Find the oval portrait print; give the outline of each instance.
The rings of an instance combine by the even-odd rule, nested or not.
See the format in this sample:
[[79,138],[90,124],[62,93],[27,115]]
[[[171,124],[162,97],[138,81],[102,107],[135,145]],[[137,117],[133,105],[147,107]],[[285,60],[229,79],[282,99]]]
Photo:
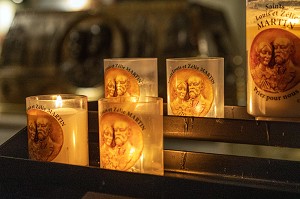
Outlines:
[[249,62],[250,66],[250,72],[253,80],[256,86],[262,90],[272,93],[276,93],[283,92],[287,91],[292,88],[299,83],[300,79],[300,63],[299,59],[296,58],[300,56],[300,41],[298,37],[291,33],[285,30],[281,29],[274,28],[272,29],[268,29],[261,32],[255,37],[251,46],[250,52],[250,58]]
[[125,70],[117,68],[111,68],[105,71],[105,96],[106,98],[115,97],[120,97],[139,96],[140,92],[138,82],[135,77]]
[[100,164],[101,168],[126,171],[131,171],[130,169],[134,166],[139,159],[142,153],[143,147],[143,139],[142,130],[140,126],[131,118],[127,116],[120,113],[109,112],[102,115],[100,119]]
[[48,114],[43,111],[35,109],[32,109],[27,112],[28,116],[27,128],[28,134],[28,147],[29,155],[30,159],[42,161],[52,161],[59,153],[62,147],[64,141],[62,128],[57,120],[52,116]]
[[213,87],[211,82],[205,74],[197,70],[191,69],[181,69],[172,75],[169,82],[170,104],[173,115],[190,116],[205,116],[209,111],[211,107],[214,97]]

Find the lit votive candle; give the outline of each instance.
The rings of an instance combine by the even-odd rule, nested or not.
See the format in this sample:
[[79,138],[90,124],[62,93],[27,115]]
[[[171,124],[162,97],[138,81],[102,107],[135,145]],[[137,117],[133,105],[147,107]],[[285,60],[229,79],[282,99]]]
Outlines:
[[185,116],[204,117],[213,117],[224,118],[224,58],[220,57],[188,57],[186,58],[170,58],[166,60],[168,104],[168,114],[171,115]]
[[29,158],[34,160],[55,162],[78,165],[86,166],[89,164],[88,151],[88,128],[87,105],[87,97],[78,95],[45,95],[26,97],[27,120],[28,140],[28,146]]
[[156,175],[164,175],[163,142],[163,99],[158,97],[141,97],[128,97],[106,98],[101,98],[98,102],[99,124],[99,133],[100,167],[104,169],[108,169],[140,173],[144,173]]

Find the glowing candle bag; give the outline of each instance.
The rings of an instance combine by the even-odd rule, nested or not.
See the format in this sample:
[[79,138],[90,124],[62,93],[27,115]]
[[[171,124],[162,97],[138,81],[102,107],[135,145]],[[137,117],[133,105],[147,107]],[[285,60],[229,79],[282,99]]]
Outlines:
[[248,0],[246,6],[246,30],[247,66],[247,109],[248,113],[256,117],[257,120],[299,121],[300,121],[300,29],[300,0],[291,1],[289,0],[275,0],[271,1],[255,0]]
[[204,58],[194,57],[189,57],[187,58],[171,58],[166,60],[167,72],[168,113],[170,115],[204,117],[216,117],[220,118],[224,117],[224,58],[218,57],[208,57]]
[[69,164],[86,166],[89,165],[88,142],[88,125],[87,102],[87,96],[62,94],[63,95],[45,95],[26,97],[27,121],[28,143],[29,158],[34,160],[41,161],[56,162]]
[[105,98],[116,97],[141,96],[149,96],[158,97],[158,79],[157,58],[114,58],[112,59],[104,59],[104,72],[105,94]]
[[99,113],[100,167],[106,169],[118,170],[123,171],[160,175],[164,175],[163,154],[163,99],[155,97],[119,97],[115,98],[107,98],[99,99],[98,104]]

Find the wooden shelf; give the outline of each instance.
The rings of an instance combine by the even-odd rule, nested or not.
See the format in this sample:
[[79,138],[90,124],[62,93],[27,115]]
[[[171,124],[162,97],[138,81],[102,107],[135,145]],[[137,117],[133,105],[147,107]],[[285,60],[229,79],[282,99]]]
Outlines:
[[[89,193],[108,194],[114,196],[121,196],[135,198],[257,198],[300,198],[300,162],[283,160],[205,153],[185,151],[165,150],[164,155],[165,172],[164,176],[160,176],[105,170],[99,168],[98,119],[97,111],[90,110],[89,115],[89,149],[90,167],[85,167],[47,162],[40,162],[29,160],[27,152],[27,131],[25,127],[9,140],[0,146],[0,191],[3,196],[16,198],[20,197],[55,198],[65,197],[80,198]],[[295,148],[299,148],[300,144],[299,135],[300,123],[257,121],[245,114],[244,118],[240,119],[245,109],[240,107],[228,107],[227,118],[196,118],[188,117],[164,116],[164,139],[192,140],[199,141],[208,140],[214,142],[224,142],[271,146],[279,146]],[[239,119],[228,116],[239,115]]]

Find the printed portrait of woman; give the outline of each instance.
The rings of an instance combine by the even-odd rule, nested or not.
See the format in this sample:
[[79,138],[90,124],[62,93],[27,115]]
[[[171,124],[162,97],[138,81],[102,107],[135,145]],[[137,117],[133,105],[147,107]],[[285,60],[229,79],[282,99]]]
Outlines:
[[170,104],[171,110],[174,115],[185,116],[205,116],[209,111],[211,107],[214,97],[212,83],[205,74],[197,70],[191,69],[182,69],[177,71],[171,77],[169,82],[170,100]]
[[250,66],[250,72],[253,80],[257,87],[265,91],[273,93],[285,92],[292,88],[300,82],[300,68],[299,61],[295,58],[300,56],[300,39],[291,33],[285,30],[274,28],[272,29],[264,30],[256,36],[252,44],[250,51],[250,58],[249,62]]

